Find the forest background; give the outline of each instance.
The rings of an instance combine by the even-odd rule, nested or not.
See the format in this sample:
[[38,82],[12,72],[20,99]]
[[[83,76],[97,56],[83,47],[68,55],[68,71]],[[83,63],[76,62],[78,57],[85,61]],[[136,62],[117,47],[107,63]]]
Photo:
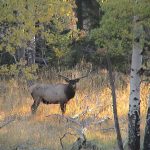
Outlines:
[[[98,114],[99,118],[112,118],[105,121],[104,126],[100,127],[94,131],[90,128],[87,133],[87,138],[104,149],[110,149],[116,147],[116,140],[114,136],[111,104],[111,93],[109,85],[107,72],[108,68],[107,63],[106,54],[109,55],[112,65],[113,73],[115,77],[115,83],[118,101],[117,104],[119,116],[123,123],[121,127],[123,136],[123,141],[126,142],[127,138],[127,122],[125,125],[127,118],[128,108],[127,104],[129,100],[129,76],[130,72],[132,55],[133,39],[138,40],[140,35],[143,50],[143,64],[142,68],[147,70],[150,66],[149,60],[150,50],[150,0],[144,0],[93,0],[21,0],[0,0],[0,76],[1,82],[0,89],[1,95],[0,100],[0,117],[3,121],[8,116],[16,114],[20,116],[24,116],[30,112],[30,106],[32,101],[27,89],[28,81],[40,82],[47,83],[45,82],[53,83],[60,82],[60,79],[56,76],[60,73],[69,77],[74,78],[83,75],[92,70],[91,74],[79,84],[79,90],[77,95],[69,105],[67,111],[67,115],[74,115],[79,113],[91,106],[94,111],[93,114],[97,113],[97,106],[99,106]],[[35,142],[39,143],[39,147],[43,147],[43,145],[52,149],[51,144],[48,139],[51,133],[47,134],[49,120],[44,117],[49,114],[58,113],[59,109],[55,106],[42,106],[38,113],[32,121],[26,122],[18,119],[17,123],[1,131],[0,138],[0,147],[9,149],[21,143],[27,143],[31,127],[35,124],[37,131],[32,131],[33,135],[30,141],[31,147],[35,147]],[[147,97],[149,93],[149,84],[146,83],[149,78],[149,73],[142,75],[142,80],[141,105],[141,114],[144,116],[147,110]],[[67,132],[62,122],[61,127],[54,123],[55,117],[52,120],[51,129],[55,134],[54,138],[59,139],[63,134]],[[134,16],[138,16],[139,20],[137,24],[139,30],[134,32],[133,21]],[[66,138],[65,143],[66,149],[69,149],[74,141]],[[43,127],[44,122],[45,128],[41,131],[45,132],[46,140],[43,136],[42,132],[37,135],[36,132]],[[58,141],[53,145],[55,149],[59,149],[63,146]],[[22,130],[18,134],[15,128],[19,125]],[[143,116],[142,125],[144,127],[145,120]],[[14,137],[12,141],[9,139],[10,135]],[[59,134],[54,127],[57,125]],[[19,140],[16,135],[22,136]],[[37,141],[42,138],[44,142]],[[88,118],[90,111],[85,118]],[[17,134],[14,135],[14,129]],[[108,138],[110,141],[108,144]]]

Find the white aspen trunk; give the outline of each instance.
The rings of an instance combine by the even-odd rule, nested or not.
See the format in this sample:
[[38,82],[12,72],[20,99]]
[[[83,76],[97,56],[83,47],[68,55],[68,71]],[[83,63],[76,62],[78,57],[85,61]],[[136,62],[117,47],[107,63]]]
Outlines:
[[140,41],[142,33],[139,34],[140,29],[141,29],[137,21],[137,17],[135,15],[134,20],[134,33],[135,35],[133,45],[132,62],[131,67],[130,84],[130,90],[129,107],[129,112],[128,116],[129,122],[128,126],[129,132],[129,137],[128,142],[129,150],[140,150],[140,85],[141,79],[140,81],[140,76],[139,72],[142,66],[142,45]]

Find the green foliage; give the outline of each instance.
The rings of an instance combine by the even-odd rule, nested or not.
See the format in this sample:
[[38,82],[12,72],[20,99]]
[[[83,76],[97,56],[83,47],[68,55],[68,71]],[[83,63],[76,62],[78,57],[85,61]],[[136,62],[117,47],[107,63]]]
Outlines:
[[[57,1],[53,0],[24,0],[20,1],[16,0],[6,0],[1,2],[0,7],[0,13],[2,14],[0,17],[0,22],[5,29],[5,32],[3,33],[3,37],[0,44],[0,51],[2,51],[3,50],[14,54],[17,48],[26,48],[27,46],[27,42],[31,40],[36,34],[40,32],[42,37],[47,41],[47,45],[54,44],[56,44],[62,47],[62,45],[66,47],[68,40],[65,36],[61,36],[60,33],[61,32],[68,27],[68,25],[71,21],[71,19],[73,15],[72,5],[72,1],[69,2],[60,0]],[[66,45],[65,46],[65,42],[67,43]]]
[[100,28],[92,30],[91,37],[94,38],[95,42],[98,46],[99,47],[104,47],[113,55],[118,55],[123,54],[130,50],[131,49],[132,33],[131,34],[132,26],[132,16],[133,12],[132,3],[127,0],[122,0],[120,1],[115,0],[111,1],[106,1],[102,3],[102,9],[104,13],[104,14],[100,23]]
[[[26,50],[29,42],[35,38],[37,43],[35,44],[36,54],[40,55],[47,60],[50,65],[63,64],[61,65],[71,64],[72,66],[77,63],[83,58],[96,64],[102,63],[105,64],[105,60],[103,59],[104,53],[99,51],[99,49],[106,49],[117,64],[118,62],[120,66],[123,65],[119,62],[121,59],[123,64],[126,64],[128,58],[126,57],[130,54],[132,47],[132,42],[135,37],[138,36],[138,31],[136,35],[133,34],[133,16],[138,16],[143,19],[139,23],[143,31],[143,26],[150,27],[150,18],[146,17],[150,15],[150,0],[138,0],[138,2],[126,0],[98,0],[100,4],[101,8],[101,12],[103,13],[102,20],[100,20],[100,26],[90,32],[90,35],[81,31],[74,29],[73,27],[76,23],[76,19],[73,10],[76,6],[74,0],[29,0],[1,0],[0,7],[0,53],[8,52],[13,61],[18,51],[24,49]],[[7,57],[4,64],[8,64],[9,57]],[[20,63],[17,58],[13,63]],[[95,43],[98,48],[98,51],[95,51]],[[2,61],[5,59],[1,57],[0,60],[2,65]],[[41,40],[37,41],[39,37]],[[143,35],[144,40],[145,35]],[[149,41],[146,42],[149,44]]]
[[33,65],[28,67],[24,67],[26,66],[20,64],[19,62],[18,64],[4,65],[0,66],[0,76],[3,77],[10,77],[16,79],[19,77],[21,80],[21,78],[25,79],[30,80],[36,79],[36,75],[35,77],[36,71],[38,66],[37,65]]
[[[69,45],[73,38],[69,35],[73,32],[71,25],[73,21],[74,23],[75,18],[72,7],[75,7],[75,2],[72,0],[67,1],[65,0],[25,0],[1,0],[0,7],[0,52],[5,53],[9,53],[13,60],[15,57],[16,61],[12,63],[16,63],[11,65],[7,64],[7,58],[5,59],[5,63],[3,63],[8,65],[1,66],[0,71],[0,75],[8,75],[12,74],[18,76],[20,68],[26,78],[30,79],[34,77],[33,75],[37,67],[36,65],[28,67],[24,64],[20,65],[22,62],[16,59],[16,52],[22,49],[26,49],[28,46],[28,44],[33,38],[40,37],[44,43],[44,45],[41,45],[41,50],[39,47],[38,51],[44,51],[45,57],[51,62],[64,59],[70,50]],[[64,34],[61,33],[67,29],[71,30]],[[3,64],[2,57],[0,59],[2,65]]]
[[[96,29],[92,30],[90,37],[91,39],[95,41],[96,45],[100,48],[105,48],[113,59],[112,61],[117,60],[117,57],[123,57],[127,59],[121,59],[124,61],[116,63],[119,64],[124,63],[122,64],[128,63],[128,55],[130,55],[131,54],[132,46],[133,39],[137,36],[139,32],[141,33],[141,31],[138,31],[137,32],[133,31],[133,17],[137,15],[140,19],[139,24],[141,30],[143,30],[143,25],[149,27],[150,21],[150,1],[148,0],[138,0],[137,2],[133,0],[134,1],[124,0],[102,0],[104,1],[99,0],[103,13],[103,16],[101,21],[100,22],[100,27]],[[135,36],[134,32],[135,33],[137,34]],[[145,42],[144,40],[143,43]]]
[[[100,23],[100,28],[96,29],[93,30],[91,34],[92,38],[94,38],[96,42],[96,44],[100,47],[105,47],[112,53],[114,52],[115,55],[124,53],[124,52],[129,50],[131,47],[133,36],[133,17],[135,16],[139,16],[139,18],[144,18],[149,15],[150,15],[150,1],[145,0],[143,1],[139,0],[137,4],[135,1],[123,0],[116,0],[110,1],[112,0],[108,0],[101,3],[102,9],[104,13],[102,20]],[[149,19],[144,19],[139,23],[142,24],[147,24],[147,26],[150,22],[150,16]]]

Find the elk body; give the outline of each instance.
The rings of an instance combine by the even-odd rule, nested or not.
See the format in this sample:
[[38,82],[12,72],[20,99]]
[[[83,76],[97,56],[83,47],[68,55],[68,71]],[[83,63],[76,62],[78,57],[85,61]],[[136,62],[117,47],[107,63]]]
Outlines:
[[66,105],[70,99],[71,99],[75,96],[76,88],[76,83],[79,82],[80,79],[85,77],[88,75],[82,77],[70,80],[70,79],[64,76],[60,75],[58,76],[60,76],[68,83],[66,84],[61,83],[59,84],[36,84],[30,87],[30,91],[33,99],[34,101],[31,107],[32,114],[36,113],[38,107],[41,102],[45,104],[60,104],[60,109],[61,107],[62,114],[64,114],[66,109]]

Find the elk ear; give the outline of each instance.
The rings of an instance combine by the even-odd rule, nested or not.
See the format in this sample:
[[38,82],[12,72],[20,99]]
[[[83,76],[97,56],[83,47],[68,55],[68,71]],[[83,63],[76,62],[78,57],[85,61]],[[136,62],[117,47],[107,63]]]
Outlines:
[[75,79],[75,82],[79,82],[80,79]]
[[65,79],[66,82],[70,82],[70,80],[69,79]]

